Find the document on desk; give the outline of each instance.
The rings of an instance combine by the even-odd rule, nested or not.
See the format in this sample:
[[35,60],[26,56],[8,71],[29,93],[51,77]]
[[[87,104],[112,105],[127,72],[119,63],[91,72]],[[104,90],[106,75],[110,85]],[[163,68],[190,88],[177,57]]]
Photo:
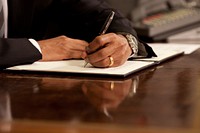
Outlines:
[[[67,60],[61,61],[41,62],[36,62],[32,64],[28,65],[23,65],[11,67],[6,70],[24,71],[43,72],[68,73],[75,74],[103,75],[125,77],[133,73],[137,72],[154,65],[158,65],[159,63],[184,54],[184,52],[189,52],[186,50],[190,49],[189,47],[185,46],[177,45],[178,46],[173,45],[157,44],[150,44],[150,45],[154,50],[158,57],[149,58],[137,59],[130,60],[121,66],[117,67],[109,68],[95,68],[88,64],[87,67],[83,67],[83,66],[85,62],[84,60]],[[200,47],[197,46],[192,48],[191,47],[192,51]]]
[[147,61],[160,63],[170,59],[184,54],[184,50],[179,47],[174,47],[170,45],[160,44],[149,44],[153,49],[157,55],[157,57],[147,58],[136,59],[134,60],[141,61]]
[[85,63],[85,61],[83,60],[68,60],[64,61],[60,61],[44,62],[36,62],[30,65],[22,65],[9,68],[6,70],[19,70],[28,71],[47,72],[68,73],[81,74],[100,75],[104,75],[117,76],[124,77],[132,73],[136,72],[140,70],[148,67],[154,64],[152,63],[154,62],[135,61],[128,61],[124,64],[122,66],[109,68],[97,68],[93,67],[89,64],[88,63],[87,67],[83,67]]
[[168,51],[183,51],[185,55],[186,54],[190,54],[196,50],[200,48],[200,44],[188,44],[172,43],[149,43],[150,46],[155,50],[160,53],[164,51],[166,51],[163,53],[166,53]]
[[185,44],[169,43],[150,43],[152,44],[148,44],[154,49],[155,53],[156,51],[157,57],[148,58],[136,59],[134,60],[143,61],[154,61],[158,63],[160,63],[170,59],[176,57],[180,55],[186,54],[190,54],[196,50],[200,48],[200,45],[194,44]]

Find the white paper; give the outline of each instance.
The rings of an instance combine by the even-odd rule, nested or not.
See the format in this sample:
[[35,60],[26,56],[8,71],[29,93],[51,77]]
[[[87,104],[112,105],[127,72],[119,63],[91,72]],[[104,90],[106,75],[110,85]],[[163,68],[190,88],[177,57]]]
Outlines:
[[8,70],[19,70],[34,71],[53,72],[72,73],[94,74],[107,75],[114,75],[125,76],[129,74],[140,70],[153,64],[153,62],[132,61],[128,61],[124,64],[122,66],[109,68],[97,68],[90,66],[92,65],[87,65],[87,67],[83,67],[85,62],[84,60],[65,60],[67,61],[62,61],[44,62],[36,62],[30,65],[22,65],[8,68]]
[[158,53],[160,54],[161,52],[168,53],[168,51],[183,51],[185,55],[186,54],[190,54],[199,48],[200,48],[200,44],[186,44],[170,43],[150,43],[149,45]]

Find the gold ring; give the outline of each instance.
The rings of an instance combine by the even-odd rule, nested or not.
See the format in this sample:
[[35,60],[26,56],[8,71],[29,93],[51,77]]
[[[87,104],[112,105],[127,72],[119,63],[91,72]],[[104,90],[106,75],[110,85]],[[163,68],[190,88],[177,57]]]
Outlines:
[[108,67],[110,67],[114,64],[114,60],[112,56],[108,56],[110,61],[110,63]]
[[111,81],[110,86],[110,90],[114,90],[114,85],[115,87],[114,82],[115,81]]

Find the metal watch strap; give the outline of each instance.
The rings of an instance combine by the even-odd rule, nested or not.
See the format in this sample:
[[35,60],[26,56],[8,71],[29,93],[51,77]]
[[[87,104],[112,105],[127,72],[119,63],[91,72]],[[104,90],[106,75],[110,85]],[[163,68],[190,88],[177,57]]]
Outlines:
[[126,37],[127,40],[132,50],[132,54],[131,54],[130,58],[136,56],[137,56],[138,52],[138,42],[136,38],[131,34],[122,32],[119,32],[119,34],[124,35],[122,36]]

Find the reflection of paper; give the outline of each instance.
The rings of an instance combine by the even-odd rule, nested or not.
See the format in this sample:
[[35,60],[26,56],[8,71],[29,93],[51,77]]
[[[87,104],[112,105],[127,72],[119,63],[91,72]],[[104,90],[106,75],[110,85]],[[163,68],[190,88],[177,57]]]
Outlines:
[[53,72],[57,72],[76,73],[92,74],[109,75],[118,75],[125,76],[131,73],[138,71],[147,67],[153,64],[153,62],[128,61],[123,65],[118,67],[108,68],[95,68],[90,65],[89,65],[85,68],[83,67],[85,62],[84,60],[65,60],[67,61],[62,61],[44,62],[36,62],[30,65],[24,65],[7,68],[10,70],[19,70],[36,71]]

